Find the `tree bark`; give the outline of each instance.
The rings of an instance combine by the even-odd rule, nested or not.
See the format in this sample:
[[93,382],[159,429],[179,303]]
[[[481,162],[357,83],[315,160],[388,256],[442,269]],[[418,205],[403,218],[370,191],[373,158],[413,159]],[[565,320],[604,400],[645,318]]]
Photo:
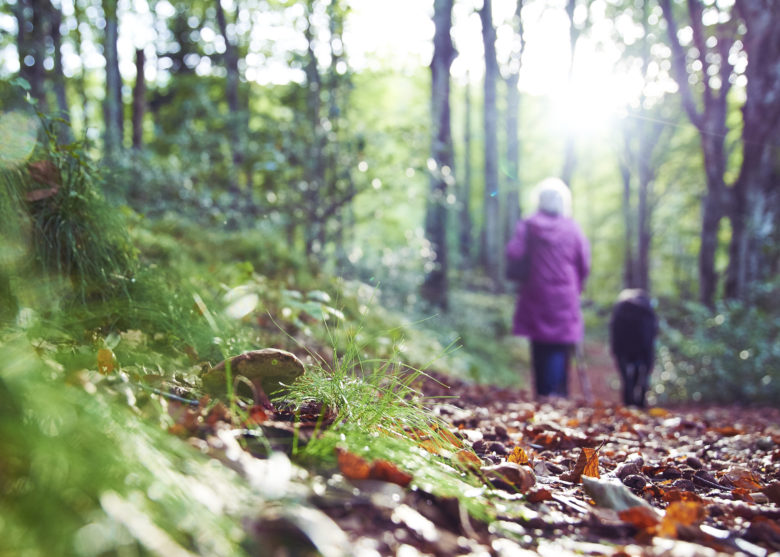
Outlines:
[[729,248],[729,264],[727,272],[726,295],[732,298],[747,298],[753,283],[771,278],[777,267],[777,223],[780,204],[780,186],[776,180],[780,157],[780,150],[776,141],[780,135],[780,35],[780,15],[776,9],[769,9],[762,0],[740,0],[735,7],[746,28],[742,43],[748,59],[746,71],[747,82],[745,103],[742,108],[743,120],[742,138],[743,154],[741,169],[733,188],[733,203],[728,216],[731,223],[732,236]]
[[106,95],[104,101],[104,122],[105,126],[104,135],[105,154],[109,156],[117,154],[122,149],[123,125],[122,94],[122,83],[119,69],[117,43],[118,35],[117,0],[103,0],[103,8],[106,25],[104,47],[106,82]]
[[146,89],[144,69],[145,63],[145,57],[143,49],[136,49],[136,79],[133,91],[132,133],[132,145],[134,149],[139,150],[143,148],[143,123],[146,106]]
[[472,109],[471,90],[471,85],[467,75],[465,90],[464,144],[463,176],[460,182],[460,201],[458,206],[459,220],[458,236],[459,240],[460,264],[461,269],[470,269],[472,265],[472,238],[471,197],[472,165],[471,159],[472,151],[472,126],[471,113]]
[[498,150],[497,127],[496,84],[498,77],[498,67],[495,48],[496,34],[492,19],[492,0],[484,0],[480,13],[485,57],[484,106],[484,171],[485,175],[483,235],[482,258],[488,278],[497,286],[500,282],[500,264],[502,257],[500,212],[499,203],[500,197],[498,177]]
[[224,55],[226,72],[226,97],[229,112],[228,125],[230,130],[232,159],[233,171],[229,181],[234,203],[238,200],[241,192],[239,180],[244,159],[243,148],[243,135],[240,123],[240,112],[238,87],[239,81],[238,56],[236,47],[229,37],[225,13],[220,0],[216,0],[215,4],[218,25],[225,44],[225,51]]
[[447,214],[447,193],[450,185],[454,182],[452,172],[454,158],[452,144],[450,114],[450,67],[456,55],[451,37],[453,0],[434,0],[434,51],[431,63],[432,83],[431,107],[433,116],[431,157],[433,161],[430,180],[430,193],[427,206],[425,228],[434,256],[432,268],[428,270],[421,288],[422,297],[432,305],[446,311],[448,307],[449,290],[448,283]]
[[523,25],[521,15],[524,0],[517,0],[514,18],[515,29],[514,30],[515,46],[511,52],[508,67],[508,74],[505,80],[507,92],[506,120],[506,148],[507,152],[506,199],[506,215],[503,240],[503,244],[509,241],[515,230],[515,225],[520,216],[520,182],[519,175],[520,153],[520,136],[519,132],[520,120],[520,93],[518,88],[524,45]]
[[[62,15],[59,9],[53,6],[50,0],[46,0],[47,11],[53,47],[53,76],[52,80],[59,113],[61,118],[67,122],[70,122],[70,114],[67,100],[61,50],[62,39],[60,29],[62,19]],[[72,134],[69,126],[63,126],[60,131],[64,139],[68,142],[72,140]]]
[[689,80],[689,73],[686,62],[686,53],[679,40],[677,20],[669,0],[658,0],[666,20],[672,55],[672,69],[682,97],[683,105],[690,120],[698,128],[703,152],[707,189],[702,204],[702,227],[699,260],[700,302],[712,307],[717,291],[718,276],[715,267],[715,256],[718,244],[718,231],[728,193],[725,183],[726,155],[725,147],[727,104],[727,96],[731,85],[730,78],[733,68],[728,61],[728,54],[734,41],[734,20],[719,25],[717,47],[720,53],[727,53],[720,60],[720,86],[717,90],[711,85],[710,66],[710,55],[701,18],[704,9],[698,0],[688,0],[688,9],[693,36],[693,45],[696,49],[701,70],[697,72],[703,89],[700,111],[697,105]]
[[46,112],[46,100],[44,84],[45,72],[44,66],[46,33],[45,26],[48,0],[18,0],[13,9],[17,20],[18,31],[17,40],[17,48],[20,66],[20,76],[30,84],[30,95],[38,101],[39,110]]

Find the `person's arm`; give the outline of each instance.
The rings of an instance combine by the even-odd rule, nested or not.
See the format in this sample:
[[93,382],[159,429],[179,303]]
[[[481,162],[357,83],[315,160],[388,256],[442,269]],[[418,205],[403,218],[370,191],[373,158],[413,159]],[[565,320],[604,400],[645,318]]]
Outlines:
[[526,249],[526,243],[525,239],[527,226],[524,220],[519,220],[516,225],[514,234],[506,246],[506,256],[513,259],[519,259],[524,256]]

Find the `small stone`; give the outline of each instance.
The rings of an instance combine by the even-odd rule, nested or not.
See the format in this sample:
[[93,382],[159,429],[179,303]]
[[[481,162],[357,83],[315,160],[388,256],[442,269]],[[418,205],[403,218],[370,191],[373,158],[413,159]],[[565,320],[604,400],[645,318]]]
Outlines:
[[703,468],[703,464],[699,458],[693,455],[691,455],[686,458],[686,464],[693,469],[698,470]]
[[673,480],[678,479],[682,477],[682,472],[679,468],[672,466],[668,466],[670,467],[665,468],[662,473],[662,477],[667,480]]
[[647,482],[643,476],[636,474],[631,474],[622,479],[623,484],[632,489],[639,490],[643,489],[646,486]]
[[773,437],[763,437],[758,439],[756,445],[759,450],[766,451],[770,451],[775,448],[776,444],[772,438]]
[[623,481],[628,475],[636,475],[641,474],[641,468],[634,462],[626,462],[617,467],[615,471],[616,476]]
[[523,493],[527,492],[535,483],[536,479],[534,474],[530,467],[526,466],[522,466],[511,462],[503,462],[493,466],[483,467],[482,471],[487,481],[488,481],[496,487],[508,491]]

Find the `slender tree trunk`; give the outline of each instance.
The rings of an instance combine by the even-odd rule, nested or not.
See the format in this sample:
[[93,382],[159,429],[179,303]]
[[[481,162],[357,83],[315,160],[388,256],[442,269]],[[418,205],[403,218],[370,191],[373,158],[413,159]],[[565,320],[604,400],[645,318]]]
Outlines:
[[[83,64],[76,80],[77,88],[81,96],[82,131],[85,135],[89,125],[89,115],[90,99],[87,90],[86,70]],[[79,0],[74,0],[73,4],[74,8],[74,16],[76,23],[76,27],[73,32],[74,32],[75,51],[78,58],[83,60],[82,47],[82,35],[80,29],[81,24],[84,20],[84,14]]]
[[30,84],[30,95],[37,100],[39,109],[45,112],[47,110],[44,83],[45,71],[44,66],[46,38],[47,33],[45,28],[47,0],[18,0],[13,9],[16,17],[19,31],[17,37],[17,48],[20,66],[20,76]]
[[500,267],[502,248],[500,244],[502,227],[500,221],[498,169],[498,148],[497,127],[496,84],[498,77],[498,68],[495,45],[496,33],[492,20],[492,0],[484,0],[480,13],[485,56],[484,109],[484,153],[485,175],[483,239],[482,256],[487,276],[493,281],[494,285],[498,285],[500,280]]
[[697,108],[693,90],[690,86],[688,70],[686,66],[686,52],[679,41],[677,20],[669,0],[659,0],[667,26],[667,30],[672,52],[672,69],[682,97],[683,105],[689,118],[699,131],[704,160],[707,190],[702,203],[702,229],[699,262],[700,301],[709,306],[713,305],[717,289],[718,276],[715,267],[715,256],[718,244],[718,232],[721,219],[724,215],[724,207],[729,193],[725,185],[726,154],[725,150],[727,99],[731,84],[730,77],[733,69],[728,55],[735,40],[736,21],[732,20],[719,26],[717,46],[720,56],[720,66],[717,73],[720,83],[719,90],[711,87],[711,55],[702,21],[703,7],[698,0],[687,0],[694,45],[698,53],[698,60],[701,69],[697,77],[702,80],[702,111]]
[[433,267],[427,272],[421,290],[422,297],[431,304],[446,311],[448,304],[447,196],[449,186],[453,183],[452,170],[454,161],[451,134],[450,109],[450,67],[456,55],[450,33],[452,25],[452,12],[453,0],[434,0],[434,51],[431,64],[432,80],[432,99],[431,103],[433,119],[432,156],[435,166],[431,171],[430,185],[431,189],[426,212],[425,231],[434,255]]
[[[580,31],[575,24],[574,17],[574,13],[576,5],[576,0],[567,0],[566,11],[569,22],[569,52],[570,54],[567,81],[568,102],[570,102],[573,95],[573,75],[574,61],[576,46],[580,33]],[[576,155],[574,131],[567,126],[565,134],[563,161],[561,173],[561,178],[570,188],[572,177],[576,163]]]
[[[62,15],[59,9],[53,6],[49,0],[47,0],[48,7],[47,12],[49,16],[50,34],[52,39],[53,49],[53,76],[52,80],[59,113],[61,118],[67,122],[70,122],[70,114],[67,100],[61,50],[62,39],[60,29],[62,19]],[[65,141],[70,142],[72,137],[70,126],[62,126],[60,133]]]
[[143,123],[146,106],[146,88],[144,71],[145,61],[144,49],[136,49],[136,79],[133,91],[132,136],[132,145],[134,149],[139,150],[143,148]]
[[778,219],[780,215],[780,186],[777,181],[780,153],[777,140],[780,136],[780,67],[780,32],[780,13],[776,9],[768,10],[763,2],[752,0],[740,0],[735,6],[746,27],[743,42],[748,62],[745,74],[747,78],[746,99],[742,109],[743,118],[742,141],[743,154],[740,172],[733,188],[733,202],[729,216],[732,230],[726,286],[726,296],[733,298],[746,298],[753,283],[770,278],[776,270],[777,253],[780,248],[774,243],[778,235]]
[[514,17],[515,27],[515,45],[510,56],[508,67],[508,75],[505,80],[507,92],[506,123],[506,160],[507,166],[506,183],[506,215],[503,239],[503,244],[509,241],[514,232],[516,222],[520,217],[520,182],[519,175],[520,153],[520,136],[519,132],[520,120],[520,93],[518,88],[524,45],[522,14],[523,0],[517,0]]
[[122,94],[121,90],[122,84],[119,69],[117,44],[118,34],[117,0],[103,0],[104,17],[106,22],[104,48],[106,80],[106,94],[104,102],[104,121],[105,125],[104,136],[105,154],[109,156],[117,154],[122,149],[123,125]]
[[324,226],[319,199],[324,177],[324,165],[323,133],[321,123],[322,102],[321,97],[321,92],[323,85],[314,48],[314,32],[311,19],[313,14],[314,8],[312,0],[307,1],[306,24],[304,35],[307,42],[307,50],[306,63],[304,69],[306,77],[307,115],[311,131],[308,156],[305,165],[305,172],[307,185],[306,196],[306,209],[309,214],[309,222],[304,231],[306,253],[311,256],[315,250],[315,244],[321,236],[321,227]]
[[632,288],[636,286],[635,274],[636,264],[633,247],[634,243],[634,236],[633,227],[634,217],[632,205],[631,176],[631,163],[630,130],[624,130],[624,152],[627,159],[620,162],[620,169],[623,185],[623,192],[622,207],[624,226],[625,240],[624,259],[623,282],[624,288]]
[[235,204],[240,197],[241,192],[239,181],[244,158],[243,151],[243,136],[241,122],[238,90],[239,82],[238,56],[236,47],[229,36],[225,13],[220,0],[216,0],[215,5],[218,25],[225,44],[225,50],[224,55],[226,71],[226,96],[229,112],[228,124],[230,129],[232,158],[233,169],[229,188]]
[[471,84],[467,74],[465,89],[464,145],[463,177],[460,181],[459,225],[459,241],[460,263],[461,269],[470,269],[472,265],[472,238],[471,197],[472,164],[471,160],[472,152],[472,125],[471,114],[472,110],[471,89]]

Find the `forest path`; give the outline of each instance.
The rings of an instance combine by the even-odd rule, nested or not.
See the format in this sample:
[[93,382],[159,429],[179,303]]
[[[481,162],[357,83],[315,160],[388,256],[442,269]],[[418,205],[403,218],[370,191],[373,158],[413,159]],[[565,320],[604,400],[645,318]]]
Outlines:
[[[621,402],[619,374],[614,364],[607,344],[601,340],[586,338],[584,342],[584,365],[588,379],[589,379],[594,400],[608,404]],[[573,360],[569,378],[570,396],[575,399],[585,399],[581,380],[576,368],[577,362]]]

